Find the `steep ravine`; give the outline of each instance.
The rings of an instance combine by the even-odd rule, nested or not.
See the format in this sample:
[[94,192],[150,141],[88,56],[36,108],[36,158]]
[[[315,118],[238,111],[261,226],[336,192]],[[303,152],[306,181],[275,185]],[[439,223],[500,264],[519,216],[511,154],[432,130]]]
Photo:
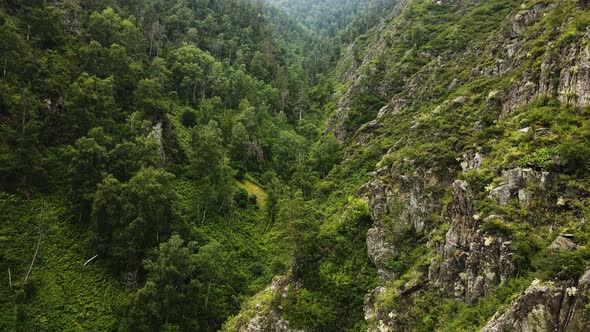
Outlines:
[[[366,251],[378,272],[380,285],[367,291],[363,303],[368,331],[480,330],[485,331],[590,331],[590,276],[588,248],[590,233],[586,225],[588,196],[587,152],[579,147],[588,143],[587,116],[590,103],[590,13],[588,1],[479,1],[475,0],[440,1],[399,1],[384,27],[379,27],[361,62],[341,74],[343,86],[325,131],[348,145],[341,168],[373,160],[376,164],[368,182],[350,192],[367,203],[372,224],[366,236]],[[301,288],[296,279],[290,279],[291,287],[274,285],[250,303],[226,329],[242,331],[292,331],[281,317],[282,308],[270,299]],[[358,98],[369,92],[382,101],[379,107]],[[342,184],[349,180],[334,170],[331,177]],[[359,116],[369,120],[359,123],[354,120]],[[380,158],[374,159],[375,151],[380,151]]]

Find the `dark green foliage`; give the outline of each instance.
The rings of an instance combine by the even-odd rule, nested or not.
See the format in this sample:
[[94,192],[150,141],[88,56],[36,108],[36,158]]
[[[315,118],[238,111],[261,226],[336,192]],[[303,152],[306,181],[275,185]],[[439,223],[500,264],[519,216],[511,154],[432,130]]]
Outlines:
[[[105,266],[106,258],[102,256],[82,269],[83,262],[96,254],[89,243],[93,233],[83,226],[78,226],[72,223],[73,216],[69,212],[67,199],[61,195],[45,195],[41,198],[29,200],[4,193],[0,195],[0,209],[5,213],[0,224],[0,267],[4,272],[5,280],[0,289],[0,331],[35,331],[72,329],[81,328],[85,330],[115,330],[120,320],[119,311],[124,302],[124,291],[118,281],[113,279]],[[34,252],[40,229],[42,234],[40,250],[27,282],[23,282],[29,268]],[[13,287],[8,287],[8,271],[10,267]]]
[[[346,1],[343,0],[331,1],[322,0],[318,1],[308,1],[272,0],[272,2],[283,8],[289,13],[295,16],[298,21],[322,34],[329,36],[335,36],[340,34],[340,38],[349,42],[356,36],[362,34],[371,27],[371,23],[383,16],[387,14],[387,10],[396,2],[389,0],[363,1],[358,0]],[[359,13],[365,13],[365,15],[359,15]]]
[[333,326],[329,325],[337,318],[331,315],[335,314],[333,310],[331,310],[329,301],[322,298],[322,294],[314,293],[304,289],[296,296],[292,295],[285,300],[285,309],[290,322],[292,322],[294,328],[303,328],[310,329],[314,331],[329,331],[333,330]]
[[588,261],[590,258],[590,252],[586,247],[568,251],[570,250],[559,251],[555,252],[548,249],[542,251],[539,256],[536,257],[533,264],[540,276],[547,280],[552,280],[552,279],[572,281],[578,280],[586,270],[588,266]]
[[516,272],[519,276],[526,275],[529,271],[533,269],[533,263],[535,255],[538,255],[542,246],[541,241],[536,237],[530,236],[534,229],[527,225],[523,225],[521,230],[516,232],[513,237],[514,239],[514,244],[515,252],[511,259],[515,263]]
[[[525,156],[518,162],[518,166],[525,167],[536,167],[541,168],[546,170],[550,170],[555,164],[556,159],[559,158],[557,150],[554,148],[542,148],[530,154]],[[567,153],[566,148],[562,147],[561,150],[562,150],[561,155],[568,159],[572,159],[567,157]],[[574,163],[574,161],[570,161]]]
[[144,263],[147,274],[145,285],[130,297],[127,311],[128,319],[125,323],[124,330],[145,331],[194,331],[199,329],[198,315],[197,314],[199,306],[194,300],[199,294],[198,284],[192,280],[197,272],[199,258],[196,252],[196,247],[193,242],[185,246],[184,241],[177,235],[173,235],[169,240],[161,244]]
[[197,115],[195,111],[187,108],[183,112],[181,116],[181,120],[183,125],[186,127],[190,128],[194,127],[197,123]]
[[234,196],[234,200],[237,207],[242,208],[246,208],[249,202],[249,194],[244,188],[240,187],[235,191]]
[[342,146],[333,136],[329,135],[323,140],[318,141],[312,148],[310,153],[310,157],[312,161],[314,169],[318,171],[324,177],[328,174],[332,167],[340,161],[342,157]]
[[[326,175],[339,158],[339,147],[333,142],[318,146],[314,157],[308,156],[323,121],[323,107],[333,92],[332,79],[319,77],[333,60],[334,49],[323,53],[319,38],[273,8],[241,0],[179,2],[110,0],[83,2],[68,0],[57,3],[6,1],[0,8],[0,189],[34,199],[51,194],[64,199],[54,205],[61,208],[59,228],[51,228],[52,243],[63,247],[40,257],[39,266],[46,270],[28,284],[1,291],[10,308],[16,303],[18,310],[7,312],[2,329],[27,331],[47,329],[152,330],[215,331],[231,315],[238,311],[241,300],[266,287],[274,273],[284,273],[294,260],[306,270],[315,263],[317,248],[312,236],[319,226],[319,214],[299,195],[296,203],[307,207],[300,216],[292,204],[290,221],[276,221],[292,197],[281,188],[287,183],[304,188],[307,198],[311,197],[317,176],[307,177],[313,169]],[[19,278],[29,258],[29,239],[17,241],[18,254],[2,254]],[[286,222],[296,228],[297,253],[290,259],[291,242],[271,236]],[[36,227],[20,213],[2,234],[32,229],[26,234],[34,239]],[[259,181],[256,193],[237,191],[235,176]],[[124,286],[130,299],[124,316],[120,308]],[[72,281],[84,286],[83,290],[63,285]],[[176,231],[191,244],[169,236]],[[95,270],[99,267],[112,267],[110,273]],[[82,270],[80,265],[98,253]],[[2,195],[1,203],[12,201]]]
[[164,96],[164,92],[162,90],[162,82],[157,79],[144,79],[137,82],[137,87],[134,92],[133,98],[136,106],[148,119],[152,119],[155,122],[161,121],[167,110],[167,105],[162,100]]
[[233,179],[234,172],[229,165],[221,135],[221,130],[216,122],[212,121],[207,126],[198,126],[193,129],[192,134],[190,157],[190,173],[195,182],[200,197],[197,203],[198,209],[204,218],[209,209],[215,208],[217,212],[226,211],[230,208],[233,201],[233,190],[234,186]]
[[73,137],[79,137],[87,134],[90,129],[99,126],[104,126],[108,133],[112,128],[113,122],[118,114],[114,97],[114,81],[112,77],[102,79],[84,73],[71,85],[66,93],[66,101],[64,109],[67,133]]
[[383,97],[372,91],[364,91],[362,94],[354,97],[355,104],[350,111],[349,119],[345,125],[346,130],[350,132],[354,132],[362,125],[375,118],[380,109],[385,105],[385,101]]
[[[278,218],[282,224],[282,237],[289,243],[291,252],[291,270],[297,275],[302,275],[312,269],[311,265],[315,263],[315,256],[317,253],[317,248],[318,244],[315,240],[314,235],[319,227],[318,222],[318,215],[310,203],[304,200],[302,192],[300,190],[288,195],[285,199],[278,214]],[[289,188],[285,189],[289,192]]]
[[75,142],[74,146],[69,148],[68,154],[71,156],[68,170],[69,192],[74,209],[80,217],[84,216],[89,214],[89,209],[98,183],[100,183],[105,175],[107,159],[107,150],[102,146],[98,144],[94,138],[88,138],[84,137],[79,139]]
[[126,183],[122,183],[111,176],[106,177],[102,183],[98,185],[92,207],[92,216],[94,228],[97,234],[98,249],[112,257],[115,268],[119,271],[128,271],[138,268],[147,249],[151,248],[157,244],[160,237],[164,239],[170,231],[174,218],[172,205],[176,197],[171,185],[174,176],[166,171],[147,168],[139,171]]
[[405,225],[401,225],[396,227],[393,231],[394,235],[394,244],[399,248],[401,253],[398,257],[392,258],[387,267],[394,273],[399,276],[404,275],[427,251],[426,247],[421,242],[420,237],[413,228]]
[[375,285],[376,277],[374,270],[364,251],[357,249],[364,246],[366,240],[365,235],[370,223],[367,206],[363,201],[352,200],[346,201],[347,207],[344,216],[340,219],[340,213],[324,223],[321,227],[316,237],[311,236],[309,243],[318,242],[321,246],[316,245],[310,246],[319,253],[310,252],[307,256],[307,269],[303,270],[302,278],[305,289],[289,296],[283,306],[290,308],[284,313],[295,326],[310,327],[319,331],[338,331],[350,329],[355,330],[355,326],[362,321],[362,294]]
[[29,89],[13,91],[5,95],[4,103],[8,111],[0,125],[3,135],[0,141],[13,149],[2,149],[0,162],[0,166],[3,171],[1,176],[3,180],[0,186],[10,190],[19,190],[27,193],[35,186],[42,187],[43,183],[39,181],[45,171],[39,165],[40,154],[39,154],[41,130],[40,114],[41,104]]
[[506,224],[502,219],[488,218],[481,226],[482,231],[486,232],[486,233],[495,235],[500,236],[509,237],[512,233],[512,229],[511,231],[510,225]]
[[462,178],[468,182],[469,186],[473,192],[479,194],[483,194],[486,192],[486,188],[492,181],[494,177],[494,173],[488,170],[472,170],[472,171],[461,174]]
[[559,155],[561,158],[567,172],[573,174],[580,176],[586,176],[590,171],[590,148],[586,142],[580,141],[576,141],[572,139],[569,139],[559,145]]

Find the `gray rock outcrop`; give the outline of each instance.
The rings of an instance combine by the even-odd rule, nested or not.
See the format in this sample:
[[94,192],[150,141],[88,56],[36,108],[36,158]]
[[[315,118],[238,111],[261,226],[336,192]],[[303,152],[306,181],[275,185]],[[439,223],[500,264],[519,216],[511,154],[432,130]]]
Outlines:
[[301,286],[289,276],[276,276],[273,280],[271,286],[266,289],[255,296],[250,306],[243,308],[240,314],[227,322],[222,329],[222,331],[229,332],[305,332],[301,330],[294,329],[289,326],[289,322],[282,317],[281,308],[271,303],[269,299],[278,295],[282,297],[286,297],[291,288],[297,290]]
[[526,188],[532,184],[537,185],[542,189],[546,189],[554,183],[555,177],[553,173],[542,171],[536,171],[530,168],[516,168],[502,172],[502,180],[497,187],[491,188],[490,191],[489,196],[498,200],[500,205],[507,205],[511,198],[517,198],[521,204],[526,204],[532,199],[532,193]]
[[557,284],[551,282],[545,283],[535,280],[521,295],[511,302],[510,306],[505,311],[496,313],[487,323],[481,332],[501,332],[505,331],[524,332],[565,331],[586,332],[590,331],[590,315],[587,310],[590,302],[590,269],[575,283],[569,284],[565,283]]
[[368,255],[378,268],[378,273],[382,281],[390,280],[394,274],[386,268],[389,260],[398,256],[400,251],[390,241],[394,236],[396,226],[403,226],[408,227],[418,233],[422,233],[429,228],[427,221],[430,215],[436,211],[438,206],[437,197],[433,192],[425,189],[439,184],[439,179],[433,172],[418,168],[412,171],[404,171],[408,168],[413,168],[411,161],[405,161],[395,165],[382,168],[372,173],[372,180],[359,189],[357,196],[362,197],[369,203],[373,225],[369,230],[367,236]]
[[[502,284],[512,277],[515,269],[511,259],[513,253],[510,240],[503,235],[489,234],[480,229],[481,223],[474,209],[471,195],[466,182],[457,180],[453,184],[453,200],[450,210],[450,227],[445,236],[444,244],[437,246],[438,258],[433,259],[429,269],[428,279],[436,289],[456,298],[471,302],[492,292],[497,286]],[[487,219],[498,219],[498,216],[491,216]]]

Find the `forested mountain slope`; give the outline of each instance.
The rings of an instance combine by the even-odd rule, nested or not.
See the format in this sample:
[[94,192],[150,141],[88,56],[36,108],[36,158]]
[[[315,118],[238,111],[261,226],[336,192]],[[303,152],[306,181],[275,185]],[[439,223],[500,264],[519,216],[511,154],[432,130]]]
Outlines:
[[270,18],[263,4],[238,0],[200,1],[67,1],[2,1],[0,9],[0,47],[2,51],[0,86],[0,182],[1,198],[0,267],[2,271],[0,331],[114,330],[151,331],[167,330],[216,331],[228,317],[239,310],[241,302],[270,283],[274,274],[286,272],[292,263],[291,252],[284,239],[291,237],[284,226],[293,221],[281,218],[284,202],[302,195],[296,188],[310,191],[308,182],[324,174],[340,153],[336,141],[316,142],[324,102],[332,92],[327,79],[309,73],[322,68],[323,57],[306,58],[316,39],[284,14]]
[[0,210],[0,274],[0,330],[35,331],[219,331],[587,331],[590,325],[589,212],[590,3],[585,0],[530,1],[428,0],[313,2],[305,1],[185,0],[33,1],[0,1]]
[[[587,331],[590,324],[588,310],[590,280],[587,219],[588,193],[588,100],[590,91],[589,8],[588,1],[409,1],[398,2],[386,27],[378,27],[352,45],[339,66],[342,82],[325,129],[345,145],[344,159],[322,182],[317,203],[329,212],[319,231],[318,242],[326,243],[323,231],[344,235],[350,228],[351,215],[357,228],[368,223],[366,242],[368,254],[378,273],[378,281],[363,299],[365,325],[350,328],[374,331]],[[266,292],[288,299],[269,303],[270,310],[248,312],[250,325],[235,324],[251,331],[280,316],[290,320],[292,328],[314,331],[334,329],[317,323],[330,318],[329,302],[337,297],[324,291],[359,283],[358,276],[365,268],[355,264],[347,274],[347,265],[334,257],[346,254],[338,248],[329,248],[338,254],[319,257],[318,274],[304,274],[287,286],[280,279]],[[266,302],[255,299],[251,308]],[[273,329],[286,330],[279,322]],[[363,50],[359,58],[356,45]]]
[[394,0],[338,0],[332,1],[322,0],[318,1],[304,0],[266,0],[276,5],[300,23],[325,37],[337,37],[353,39],[361,33],[366,31],[373,26],[377,22],[386,20],[390,9],[395,2]]

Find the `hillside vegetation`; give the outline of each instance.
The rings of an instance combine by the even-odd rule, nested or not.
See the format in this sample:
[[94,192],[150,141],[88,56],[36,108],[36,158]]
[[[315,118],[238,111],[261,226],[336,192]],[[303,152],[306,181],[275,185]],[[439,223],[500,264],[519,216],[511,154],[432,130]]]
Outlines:
[[589,206],[590,4],[586,0],[532,1],[362,0],[317,1],[181,0],[32,1],[3,0],[0,4],[0,262],[0,330],[13,331],[525,331],[586,331],[590,323],[590,230],[587,225]]

